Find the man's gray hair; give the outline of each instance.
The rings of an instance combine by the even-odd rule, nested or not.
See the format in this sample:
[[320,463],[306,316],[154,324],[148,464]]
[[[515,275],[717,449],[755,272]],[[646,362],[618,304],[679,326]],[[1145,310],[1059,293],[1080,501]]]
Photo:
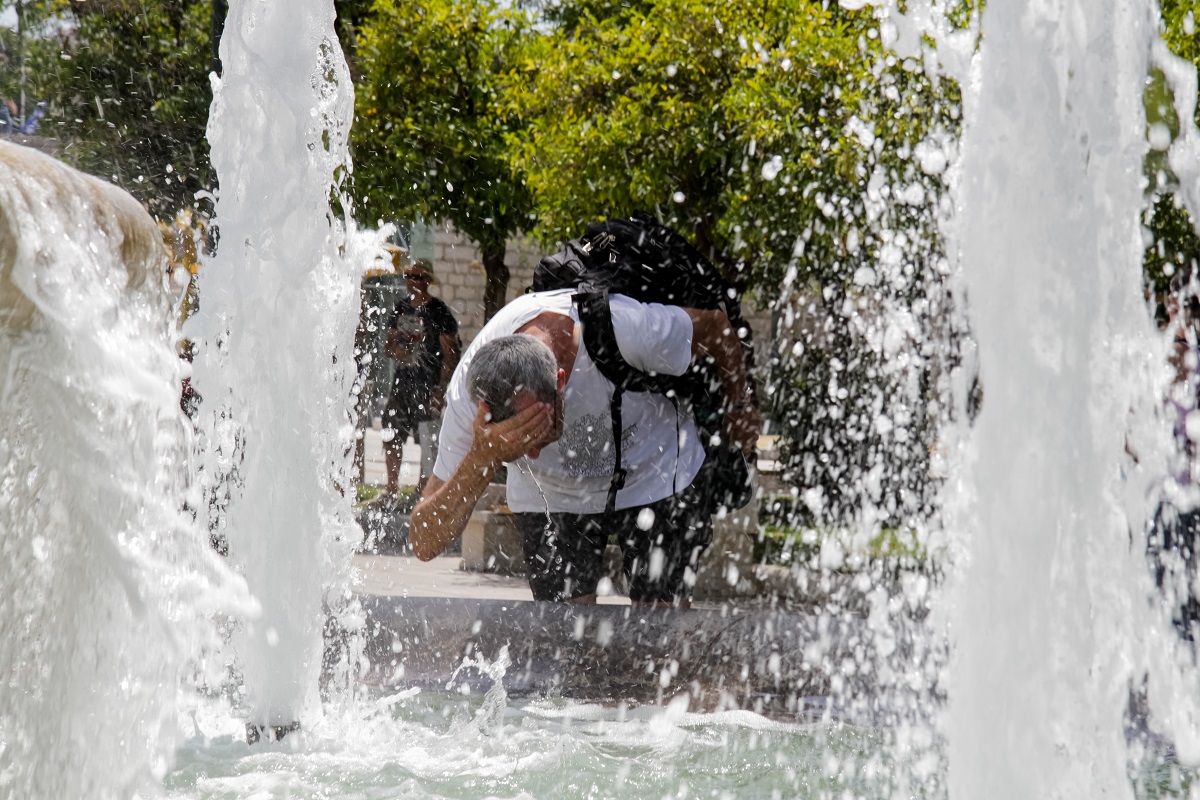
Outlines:
[[528,334],[514,334],[495,339],[480,347],[473,356],[467,375],[467,388],[469,396],[476,402],[482,401],[488,404],[493,422],[504,421],[515,414],[513,399],[515,394],[523,389],[532,393],[540,402],[553,403],[556,397],[558,365],[552,352],[542,341]]

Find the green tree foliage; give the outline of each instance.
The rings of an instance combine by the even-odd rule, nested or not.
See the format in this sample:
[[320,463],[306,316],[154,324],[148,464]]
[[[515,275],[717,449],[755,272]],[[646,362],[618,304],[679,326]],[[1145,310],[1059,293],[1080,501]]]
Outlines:
[[818,489],[820,516],[845,519],[870,495],[894,520],[916,512],[929,499],[926,464],[937,406],[927,403],[944,364],[921,352],[897,318],[943,320],[945,308],[937,220],[946,155],[935,144],[957,137],[958,87],[929,80],[918,64],[885,54],[874,14],[801,0],[733,0],[718,4],[689,0],[647,0],[631,3],[584,0],[556,5],[541,36],[531,37],[508,81],[508,101],[526,125],[510,138],[515,159],[538,203],[538,236],[548,242],[576,236],[586,221],[647,209],[684,232],[734,279],[778,312],[780,347],[762,373],[778,432],[782,432],[789,477],[796,485]]
[[354,193],[366,219],[397,220],[430,219],[448,221],[480,247],[486,274],[485,314],[488,318],[504,303],[509,276],[504,256],[508,237],[530,227],[531,198],[520,176],[511,170],[505,151],[505,137],[514,131],[514,118],[500,103],[499,78],[521,29],[492,0],[378,0],[359,31],[357,52],[360,75],[357,85],[356,116],[352,139],[355,166]]
[[[1165,322],[1165,310],[1162,301],[1168,291],[1172,277],[1181,272],[1195,272],[1200,260],[1200,241],[1193,218],[1178,196],[1179,180],[1169,167],[1164,150],[1152,149],[1147,155],[1145,169],[1148,179],[1147,206],[1143,214],[1143,223],[1148,233],[1144,259],[1144,281],[1148,292],[1155,299],[1160,322]],[[1195,0],[1163,0],[1160,4],[1163,39],[1172,53],[1200,68],[1200,48],[1197,41],[1197,33],[1200,22],[1200,3]],[[1173,90],[1160,70],[1154,69],[1143,97],[1152,144],[1156,125],[1164,128],[1172,141],[1179,135],[1182,123],[1175,110]],[[1200,124],[1200,104],[1197,104],[1195,123]]]
[[7,98],[19,104],[23,93],[29,100],[25,112],[31,111],[38,99],[46,96],[46,68],[54,66],[50,58],[51,48],[44,46],[41,42],[57,40],[57,30],[51,23],[51,0],[27,0],[19,4],[14,0],[0,0],[0,13],[10,14],[16,21],[16,28],[0,27],[0,99]]
[[204,136],[211,96],[208,74],[211,58],[211,6],[209,0],[91,0],[52,0],[24,13],[36,12],[23,43],[27,59],[26,94],[47,104],[48,112],[39,132],[60,139],[60,156],[82,170],[115,182],[143,201],[156,216],[167,217],[194,204],[196,191],[209,186],[208,148]]
[[[820,216],[832,191],[849,196],[848,185],[866,186],[863,164],[870,159],[856,130],[873,130],[870,114],[886,122],[889,147],[919,140],[936,114],[946,115],[953,101],[938,109],[911,106],[909,85],[920,82],[899,68],[879,74],[879,48],[872,15],[800,0],[736,1],[714,5],[692,0],[660,0],[630,4],[593,1],[556,5],[550,18],[561,22],[551,33],[531,38],[516,69],[509,74],[508,101],[529,126],[511,137],[515,158],[538,202],[538,235],[548,242],[571,237],[590,219],[648,208],[691,235],[700,246],[753,283],[778,283],[792,263],[796,239]],[[786,215],[786,225],[771,225],[763,208],[774,206]],[[813,258],[804,268],[821,270],[822,260]]]
[[1194,0],[1160,0],[1159,5],[1162,23],[1162,36],[1169,49],[1176,55],[1195,64],[1200,60],[1200,43],[1197,39],[1198,25],[1200,25],[1200,4]]
[[361,76],[358,64],[358,42],[359,32],[363,24],[369,17],[372,4],[372,0],[335,0],[335,6],[337,14],[336,23],[336,32],[343,49],[353,80],[358,81]]

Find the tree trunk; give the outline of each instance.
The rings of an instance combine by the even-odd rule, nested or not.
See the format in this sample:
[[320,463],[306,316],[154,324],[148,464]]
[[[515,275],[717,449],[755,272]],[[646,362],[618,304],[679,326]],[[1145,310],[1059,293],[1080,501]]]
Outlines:
[[695,233],[693,244],[699,252],[712,262],[720,274],[742,293],[746,291],[746,281],[743,273],[736,269],[735,263],[730,260],[714,243],[715,218],[712,213],[705,212],[693,221]]
[[210,71],[214,72],[218,77],[222,75],[222,68],[219,51],[219,46],[227,15],[227,0],[213,0],[211,11],[211,48]]
[[510,276],[510,272],[505,262],[506,243],[502,242],[498,245],[481,244],[481,254],[485,272],[484,309],[484,323],[490,320],[499,309],[505,304]]

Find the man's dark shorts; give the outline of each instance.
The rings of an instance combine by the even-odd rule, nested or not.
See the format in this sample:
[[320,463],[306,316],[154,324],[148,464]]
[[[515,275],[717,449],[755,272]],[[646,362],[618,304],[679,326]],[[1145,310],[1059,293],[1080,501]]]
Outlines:
[[[704,470],[689,487],[678,494],[645,506],[620,510],[611,514],[515,513],[516,526],[522,535],[529,583],[535,600],[560,601],[595,593],[602,573],[604,549],[613,534],[623,553],[623,570],[628,581],[631,600],[638,602],[659,602],[676,604],[691,597],[691,587],[684,575],[690,567],[693,583],[699,557],[712,540],[712,526],[705,489]],[[639,527],[639,517],[649,530]]]
[[395,431],[396,437],[393,441],[404,442],[411,433],[418,440],[418,424],[438,417],[431,409],[431,392],[437,381],[437,376],[427,371],[416,369],[398,369],[393,379],[392,388],[383,414],[382,423],[383,428]]

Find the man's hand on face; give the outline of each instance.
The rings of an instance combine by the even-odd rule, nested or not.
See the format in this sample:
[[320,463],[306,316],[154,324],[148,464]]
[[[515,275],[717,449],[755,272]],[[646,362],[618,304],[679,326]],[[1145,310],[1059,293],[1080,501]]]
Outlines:
[[502,462],[512,462],[541,447],[554,431],[554,413],[552,404],[539,402],[534,403],[506,420],[495,423],[490,422],[490,412],[486,402],[480,402],[474,424],[474,438],[473,447],[490,465],[495,466]]

